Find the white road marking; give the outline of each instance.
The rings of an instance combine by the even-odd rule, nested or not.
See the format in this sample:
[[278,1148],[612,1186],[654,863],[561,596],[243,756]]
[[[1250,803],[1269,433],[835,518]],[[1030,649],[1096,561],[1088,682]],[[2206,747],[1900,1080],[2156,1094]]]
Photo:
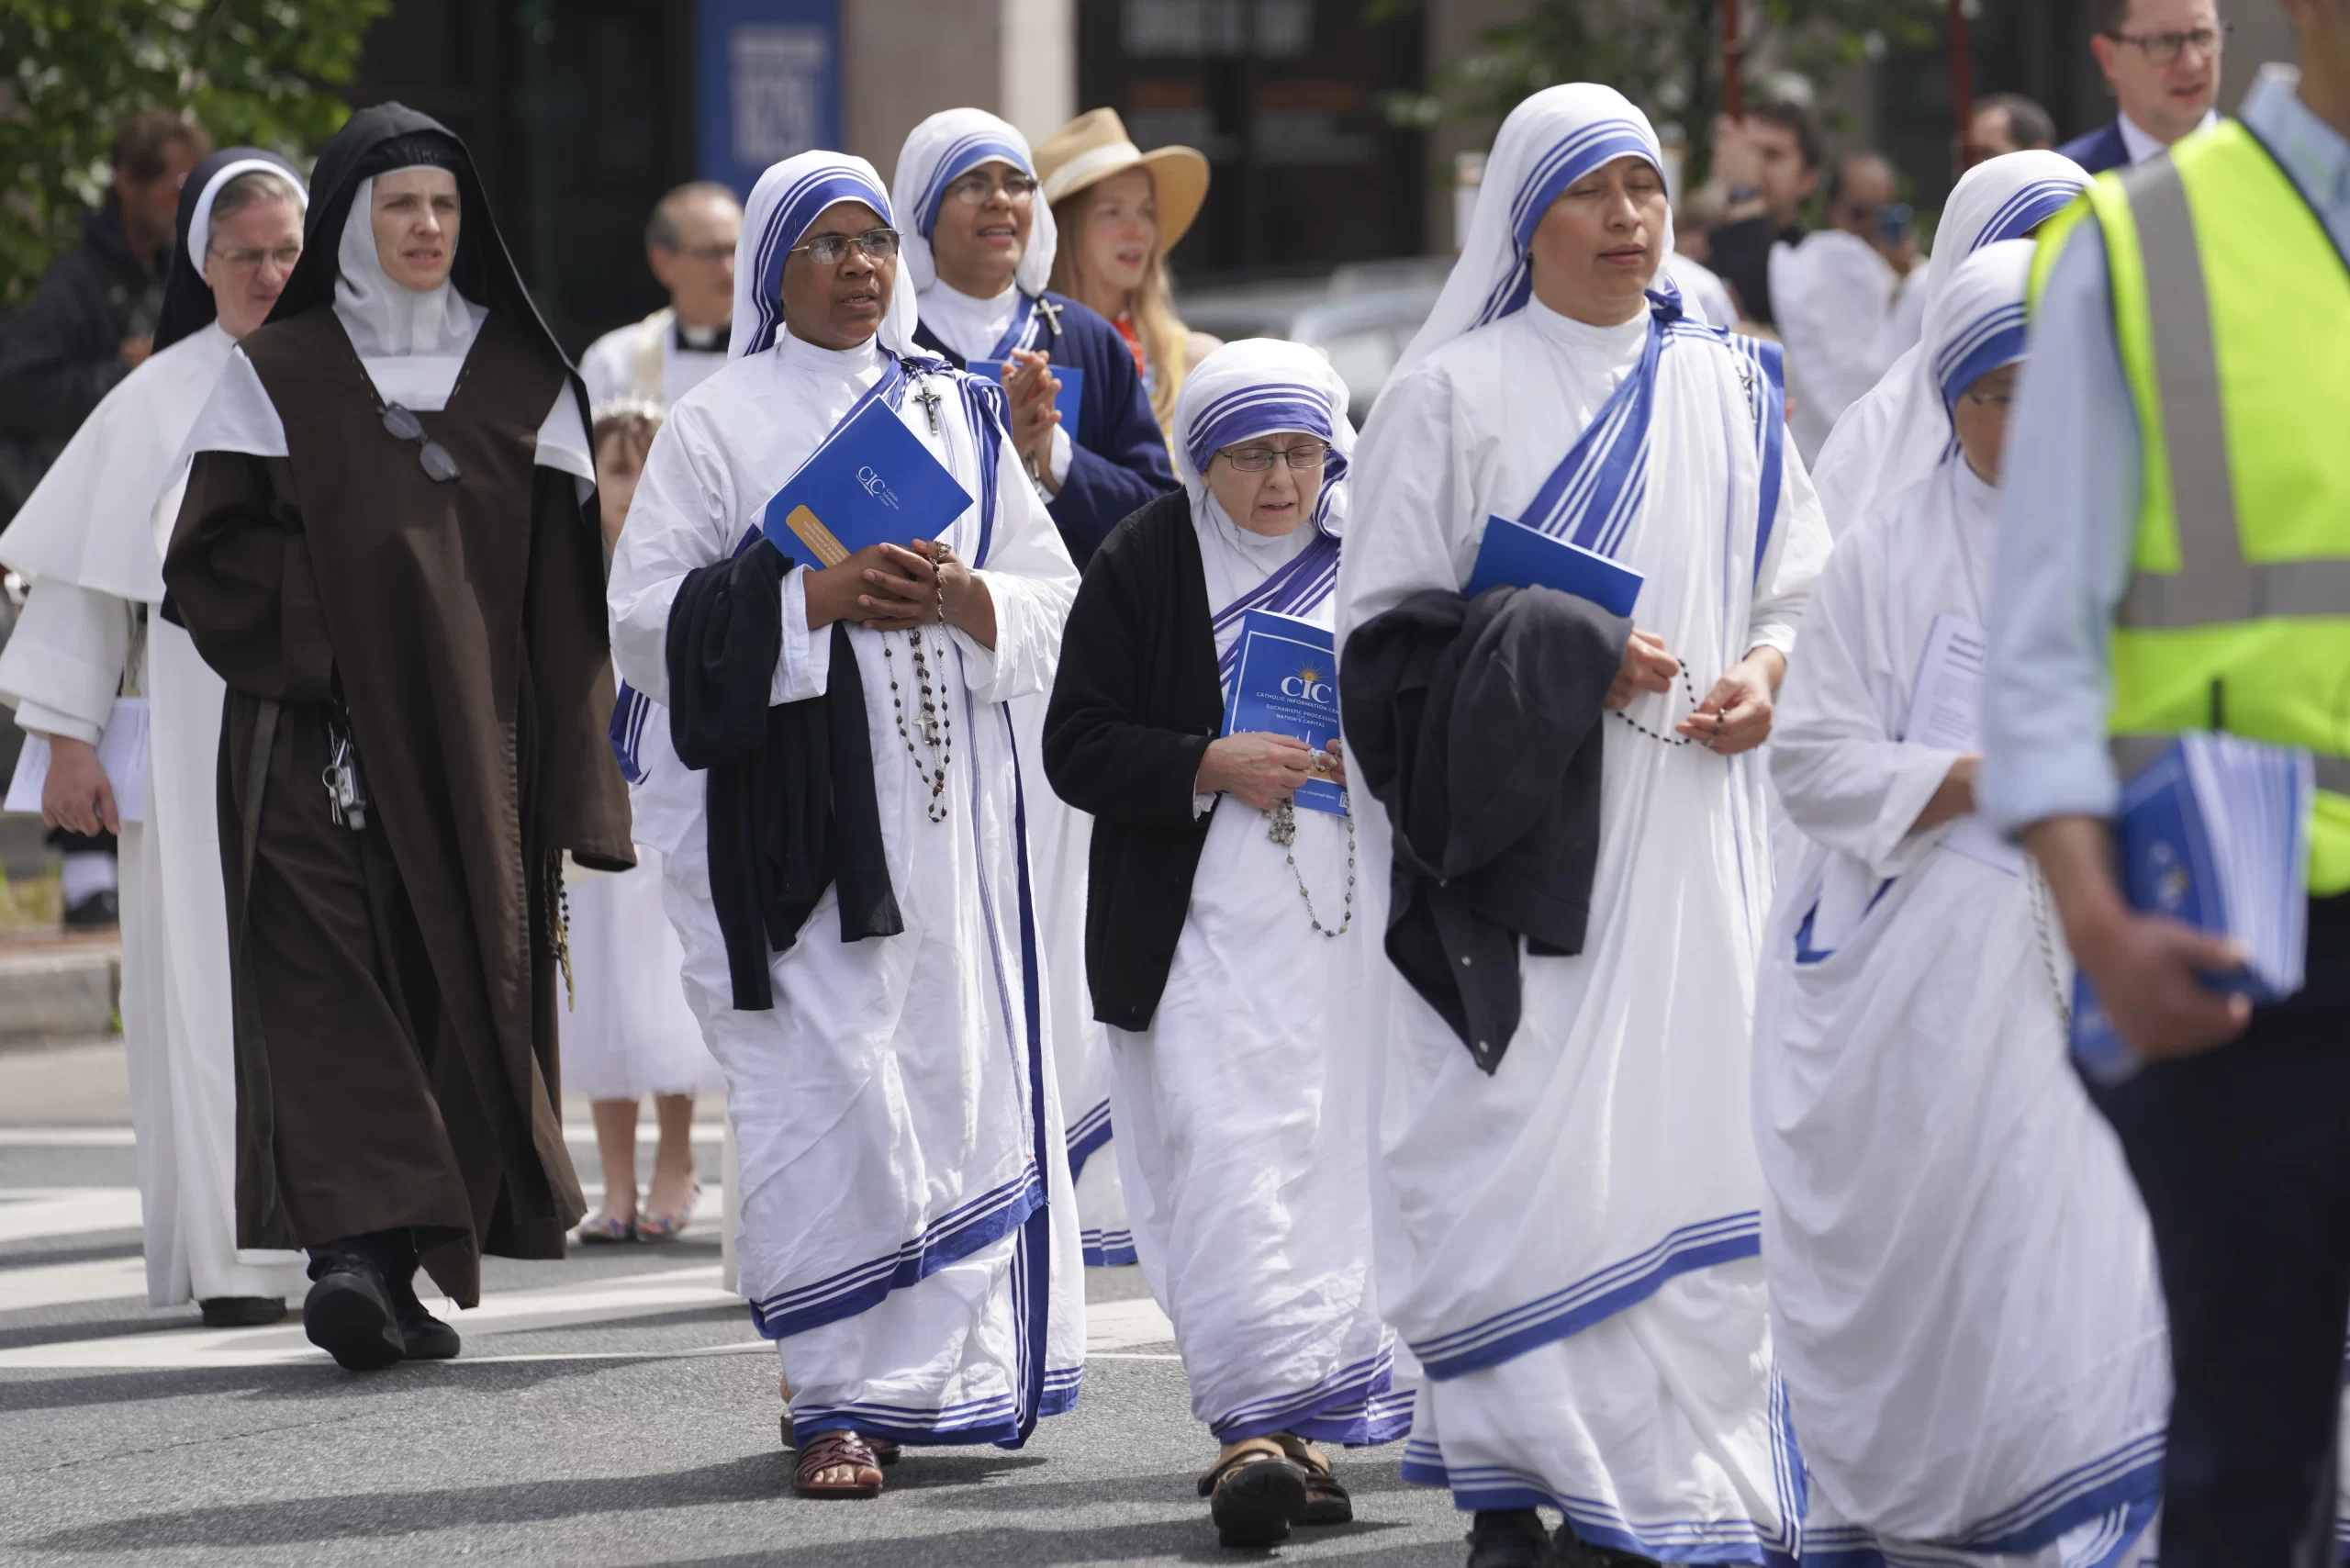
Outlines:
[[1153,1299],[1148,1297],[1089,1304],[1086,1310],[1088,1355],[1132,1350],[1139,1346],[1172,1343],[1174,1336],[1173,1327]]
[[141,1221],[139,1193],[135,1187],[43,1187],[0,1189],[0,1242],[140,1228]]
[[45,1307],[129,1297],[144,1302],[147,1291],[145,1266],[141,1257],[132,1257],[28,1267],[0,1271],[0,1312],[26,1311]]

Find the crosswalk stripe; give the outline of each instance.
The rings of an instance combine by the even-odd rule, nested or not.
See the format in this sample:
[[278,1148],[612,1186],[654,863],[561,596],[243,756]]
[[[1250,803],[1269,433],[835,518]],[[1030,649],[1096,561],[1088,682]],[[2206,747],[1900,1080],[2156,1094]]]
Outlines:
[[[0,1126],[0,1148],[133,1148],[136,1143],[134,1128],[119,1126]],[[714,1148],[723,1143],[723,1123],[704,1121],[692,1124],[690,1137],[695,1145]],[[566,1141],[593,1145],[598,1137],[592,1122],[566,1121],[563,1126]],[[641,1148],[657,1146],[658,1126],[646,1117],[640,1120],[636,1138]]]
[[141,1222],[140,1198],[136,1188],[103,1187],[0,1188],[0,1243],[138,1228]]
[[129,1297],[145,1299],[147,1287],[144,1260],[134,1257],[28,1267],[0,1271],[0,1312],[11,1312]]

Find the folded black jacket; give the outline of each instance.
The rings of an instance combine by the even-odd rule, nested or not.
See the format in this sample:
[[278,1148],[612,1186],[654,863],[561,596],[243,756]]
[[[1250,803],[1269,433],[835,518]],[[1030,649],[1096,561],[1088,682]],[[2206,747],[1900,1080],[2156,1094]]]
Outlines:
[[666,643],[672,744],[686,767],[707,771],[708,858],[713,904],[724,941],[736,1011],[767,1011],[773,1006],[768,956],[789,948],[827,888],[837,879],[842,941],[902,932],[879,825],[862,682],[845,622],[834,622],[828,687],[823,695],[778,706],[768,700],[781,644],[780,584],[793,563],[763,538],[729,560],[688,573],[674,599]]
[[1597,853],[1602,763],[1601,707],[1620,665],[1631,624],[1583,599],[1550,589],[1501,587],[1467,600],[1452,591],[1422,591],[1354,630],[1340,662],[1341,709],[1351,778],[1384,805],[1393,829],[1390,916],[1383,945],[1392,963],[1461,1038],[1483,1071],[1495,1071],[1521,1017],[1520,939],[1536,954],[1564,955],[1582,951]]

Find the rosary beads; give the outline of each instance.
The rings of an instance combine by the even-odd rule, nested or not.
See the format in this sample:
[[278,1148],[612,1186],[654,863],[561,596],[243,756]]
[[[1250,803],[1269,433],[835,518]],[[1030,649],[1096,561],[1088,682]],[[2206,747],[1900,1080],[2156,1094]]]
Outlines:
[[[936,660],[940,676],[934,689],[929,651],[921,628],[907,631],[920,710],[917,724],[932,762],[927,763],[909,730],[889,636],[883,635],[882,644],[898,732],[915,765],[917,777],[930,785],[931,794],[926,809],[930,822],[943,824],[950,810],[945,799],[951,748],[951,722],[945,678],[946,651],[943,646]],[[943,568],[953,561],[952,553],[941,544],[934,568],[937,615],[942,627],[946,622]]]

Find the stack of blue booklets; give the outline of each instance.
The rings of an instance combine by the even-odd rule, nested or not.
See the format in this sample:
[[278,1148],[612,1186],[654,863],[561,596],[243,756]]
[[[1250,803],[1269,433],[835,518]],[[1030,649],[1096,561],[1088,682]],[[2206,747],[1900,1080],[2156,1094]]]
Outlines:
[[[1300,619],[1253,610],[1247,611],[1239,633],[1239,651],[1223,734],[1270,733],[1294,735],[1320,753],[1340,731],[1333,633]],[[1292,797],[1296,806],[1342,815],[1348,812],[1347,794],[1335,782],[1315,779],[1301,787]]]
[[878,398],[834,429],[765,506],[762,529],[783,554],[803,563],[811,554],[823,567],[837,565],[857,550],[880,542],[904,545],[917,539],[937,539],[971,504],[972,498],[892,409]]
[[[1084,374],[1081,367],[1054,364],[1047,367],[1059,384],[1054,401],[1061,419],[1060,428],[1067,432],[1073,443],[1080,440],[1080,418]],[[1000,359],[968,361],[968,371],[973,375],[1002,385],[1006,361]]]
[[[2309,833],[2315,774],[2309,754],[2213,734],[2182,735],[2124,788],[2115,830],[2122,889],[2131,906],[2233,938],[2246,960],[2237,973],[2205,976],[2207,985],[2266,1005],[2300,991],[2305,980]],[[2128,1075],[2137,1065],[2084,975],[2076,979],[2073,1035],[2075,1055],[2093,1074],[2109,1081]]]
[[1463,597],[1472,599],[1494,586],[1546,587],[1583,598],[1615,615],[1629,619],[1644,580],[1642,575],[1597,552],[1497,516],[1490,517]]

